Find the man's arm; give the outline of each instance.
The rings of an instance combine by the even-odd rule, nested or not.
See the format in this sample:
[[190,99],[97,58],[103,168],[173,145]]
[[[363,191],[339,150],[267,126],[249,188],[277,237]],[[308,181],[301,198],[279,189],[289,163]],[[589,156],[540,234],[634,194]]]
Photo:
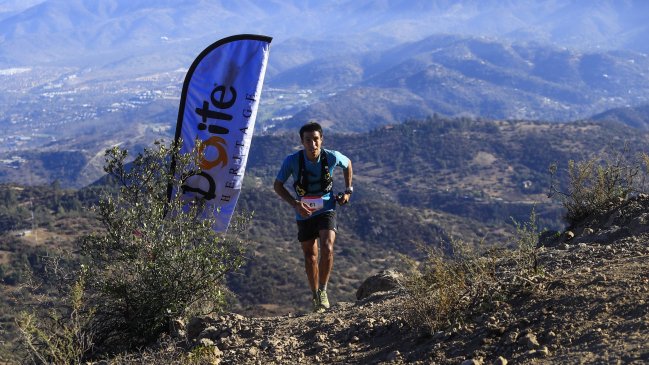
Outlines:
[[282,182],[276,179],[273,187],[275,192],[285,201],[295,209],[302,217],[306,217],[310,216],[312,212],[308,208],[306,204],[300,201],[295,199],[288,191],[284,186]]
[[[345,190],[347,190],[347,188],[352,187],[353,171],[352,166],[352,162],[350,159],[348,162],[348,166],[345,168],[343,168],[343,172],[345,183]],[[351,194],[344,194],[342,198],[338,201],[340,205],[343,205],[347,203],[350,199]]]

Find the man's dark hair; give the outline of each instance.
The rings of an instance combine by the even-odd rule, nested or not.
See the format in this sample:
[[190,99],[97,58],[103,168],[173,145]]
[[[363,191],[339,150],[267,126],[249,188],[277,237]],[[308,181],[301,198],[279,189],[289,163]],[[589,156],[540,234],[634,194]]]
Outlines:
[[303,134],[306,132],[320,132],[320,136],[323,137],[323,133],[321,125],[315,122],[309,122],[301,127],[299,132],[301,141],[303,138]]

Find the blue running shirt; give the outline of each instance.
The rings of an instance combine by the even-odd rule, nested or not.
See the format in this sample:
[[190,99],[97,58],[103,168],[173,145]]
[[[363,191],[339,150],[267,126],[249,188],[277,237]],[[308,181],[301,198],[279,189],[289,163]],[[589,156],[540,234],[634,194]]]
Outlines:
[[[279,182],[285,183],[291,175],[294,181],[297,179],[299,171],[299,151],[285,157],[279,172],[276,178]],[[305,171],[308,175],[309,187],[309,195],[314,195],[314,192],[321,191],[321,181],[320,183],[322,168],[320,158],[315,162],[309,161],[305,154]],[[336,166],[343,168],[347,168],[349,164],[349,159],[338,151],[322,149],[320,153],[326,153],[329,167],[329,173],[333,178],[333,173]],[[334,188],[330,192],[322,196],[324,203],[324,207],[312,213],[311,217],[329,211],[333,211],[336,207],[336,203],[334,195]],[[304,218],[296,213],[296,220],[304,220],[309,218]],[[292,186],[289,191],[293,190]]]

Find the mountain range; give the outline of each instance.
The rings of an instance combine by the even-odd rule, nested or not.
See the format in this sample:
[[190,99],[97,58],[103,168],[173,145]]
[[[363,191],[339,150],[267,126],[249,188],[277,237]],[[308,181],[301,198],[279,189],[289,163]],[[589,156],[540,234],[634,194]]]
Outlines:
[[455,36],[432,36],[421,41],[400,45],[386,51],[361,53],[353,56],[320,59],[279,74],[273,78],[273,86],[309,88],[329,87],[337,92],[308,106],[277,128],[293,129],[311,119],[322,121],[341,131],[359,131],[382,125],[396,123],[409,118],[420,118],[437,113],[450,116],[469,115],[495,119],[526,119],[560,121],[583,119],[619,104],[634,105],[646,103],[649,89],[649,75],[645,71],[649,66],[649,59],[645,54],[629,51],[618,51],[585,53],[535,44],[511,44],[483,38],[467,38]]
[[625,124],[638,129],[645,130],[649,129],[649,103],[635,107],[627,107],[617,108],[595,115],[590,119],[597,120],[614,121]]
[[[156,105],[179,99],[183,73],[202,49],[221,37],[237,33],[263,33],[274,37],[257,125],[268,134],[292,129],[308,120],[317,120],[341,133],[367,131],[380,126],[433,115],[482,117],[493,119],[526,119],[565,122],[587,118],[614,108],[634,107],[648,103],[647,49],[645,45],[647,4],[641,1],[600,1],[587,3],[567,0],[535,1],[358,1],[340,0],[324,3],[308,1],[191,1],[107,0],[100,3],[88,0],[35,0],[23,2],[0,0],[0,125],[22,149],[48,144],[52,149],[70,150],[70,136],[85,140],[86,126],[117,118],[103,114],[122,105],[141,110],[148,102]],[[143,109],[141,113],[128,113],[117,123],[145,125],[151,122]],[[155,118],[175,126],[176,111],[171,107]],[[12,144],[3,146],[3,151],[15,149]],[[93,152],[101,153],[104,143]]]
[[[573,0],[495,1],[402,0],[362,1],[340,0],[326,2],[304,1],[262,1],[248,0],[233,2],[224,1],[148,0],[106,0],[99,3],[91,0],[33,0],[21,2],[6,0],[0,3],[1,64],[10,65],[66,64],[88,66],[151,53],[190,57],[200,50],[200,40],[217,38],[234,33],[263,33],[276,37],[278,48],[286,41],[286,50],[295,39],[314,50],[314,55],[345,51],[348,46],[361,50],[421,39],[430,34],[440,33],[497,37],[517,41],[539,41],[575,48],[625,49],[645,52],[649,50],[645,40],[649,30],[646,20],[649,4],[639,0],[582,2]],[[302,53],[302,60],[308,60],[310,55]]]

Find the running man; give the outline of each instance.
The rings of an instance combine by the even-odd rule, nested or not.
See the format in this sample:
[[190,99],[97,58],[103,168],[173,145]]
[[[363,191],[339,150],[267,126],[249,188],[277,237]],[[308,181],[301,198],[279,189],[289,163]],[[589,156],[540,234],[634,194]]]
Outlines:
[[[336,235],[336,202],[342,206],[348,202],[353,191],[352,184],[352,164],[349,158],[337,151],[323,149],[323,128],[317,123],[306,123],[299,132],[303,149],[286,157],[274,183],[274,191],[295,210],[298,229],[298,236],[304,255],[306,273],[313,296],[313,312],[322,312],[330,307],[326,289],[333,265],[333,248]],[[336,197],[333,191],[333,172],[336,165],[343,169],[345,185],[344,193]],[[283,185],[292,174],[296,198]],[[318,237],[320,241],[320,257],[318,261]]]

